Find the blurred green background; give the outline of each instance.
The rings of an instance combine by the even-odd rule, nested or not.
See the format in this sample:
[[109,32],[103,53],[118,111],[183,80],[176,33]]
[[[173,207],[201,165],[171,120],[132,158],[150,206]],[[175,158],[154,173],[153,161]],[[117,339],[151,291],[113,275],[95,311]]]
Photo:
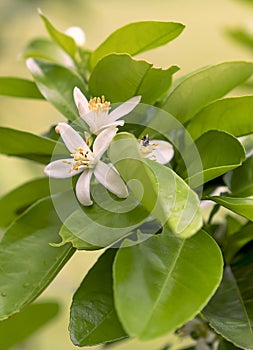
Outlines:
[[[138,56],[151,62],[157,67],[165,67],[175,64],[182,68],[176,75],[177,78],[194,70],[207,65],[235,59],[241,59],[252,60],[252,55],[235,44],[225,35],[225,28],[241,25],[246,26],[253,31],[253,7],[249,1],[223,0],[158,0],[154,1],[134,0],[123,1],[109,0],[73,0],[69,1],[61,0],[0,0],[0,74],[6,76],[17,76],[31,78],[21,58],[20,53],[28,41],[36,37],[43,37],[47,36],[42,22],[37,13],[39,7],[57,28],[63,31],[70,26],[77,25],[83,28],[86,34],[86,47],[93,49],[114,30],[123,25],[133,21],[146,20],[177,21],[185,24],[186,28],[179,38],[167,45],[158,49]],[[81,252],[77,253],[43,294],[39,300],[58,299],[62,305],[60,315],[47,326],[38,332],[25,343],[14,349],[59,350],[66,350],[77,349],[70,342],[67,331],[69,307],[73,293],[80,283],[85,274],[95,261],[99,253]],[[42,133],[47,130],[50,125],[64,119],[55,109],[45,102],[1,97],[0,121],[2,125],[38,133]],[[0,196],[20,184],[36,176],[43,176],[43,167],[23,160],[10,158],[0,155],[1,167]],[[161,350],[166,342],[171,341],[170,336],[156,341],[147,343],[140,343],[133,341],[114,345],[111,349],[118,350],[134,349],[143,350]]]

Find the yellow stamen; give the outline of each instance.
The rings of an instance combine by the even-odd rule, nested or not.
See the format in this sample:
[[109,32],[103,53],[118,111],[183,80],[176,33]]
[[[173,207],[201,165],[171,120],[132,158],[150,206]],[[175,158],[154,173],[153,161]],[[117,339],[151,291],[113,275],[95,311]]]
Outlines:
[[105,113],[109,111],[110,107],[110,102],[105,100],[105,98],[103,95],[100,99],[100,97],[95,97],[91,99],[90,100],[88,106],[89,110],[90,110],[97,113],[100,112],[101,112]]

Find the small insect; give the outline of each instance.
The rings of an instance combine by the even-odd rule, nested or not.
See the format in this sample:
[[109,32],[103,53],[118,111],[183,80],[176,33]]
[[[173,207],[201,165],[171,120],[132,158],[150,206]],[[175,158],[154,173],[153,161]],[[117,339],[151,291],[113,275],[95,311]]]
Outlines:
[[141,138],[142,142],[142,146],[147,147],[149,144],[149,137],[147,133],[146,135],[145,135]]

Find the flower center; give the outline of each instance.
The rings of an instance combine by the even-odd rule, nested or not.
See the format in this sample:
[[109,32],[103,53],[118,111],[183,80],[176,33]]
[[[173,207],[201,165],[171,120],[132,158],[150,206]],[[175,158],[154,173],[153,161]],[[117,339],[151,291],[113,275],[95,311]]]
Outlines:
[[78,171],[79,169],[92,168],[95,166],[96,162],[94,155],[91,151],[84,151],[84,150],[81,146],[80,148],[76,148],[74,152],[70,154],[74,159],[74,163],[69,163],[71,162],[64,161],[65,163],[72,164],[72,169],[71,167],[70,172],[73,171]]
[[102,98],[98,97],[94,97],[93,99],[90,99],[88,106],[89,110],[90,110],[97,113],[101,112],[106,113],[109,111],[110,107],[110,102],[106,101],[104,96],[100,97]]
[[149,155],[149,159],[151,156],[151,159],[156,160],[156,158],[154,154],[152,154],[154,150],[156,150],[158,148],[158,144],[154,143],[150,143],[149,137],[148,134],[144,136],[139,140],[139,147],[142,153],[146,155]]

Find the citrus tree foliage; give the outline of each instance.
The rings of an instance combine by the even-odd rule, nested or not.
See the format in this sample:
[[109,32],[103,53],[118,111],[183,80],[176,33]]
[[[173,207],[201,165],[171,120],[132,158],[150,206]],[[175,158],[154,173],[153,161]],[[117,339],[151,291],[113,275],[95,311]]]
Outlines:
[[[0,152],[9,156],[19,157],[45,165],[45,174],[5,194],[0,200],[1,215],[0,224],[4,231],[0,244],[0,327],[8,330],[18,320],[17,313],[25,318],[26,307],[38,297],[77,250],[101,250],[101,256],[87,274],[74,294],[70,311],[69,336],[75,345],[82,347],[133,337],[146,341],[173,332],[180,336],[192,336],[196,347],[212,348],[216,344],[220,349],[253,348],[253,268],[253,184],[252,150],[253,146],[253,96],[233,96],[232,90],[249,79],[253,73],[253,63],[241,61],[224,62],[200,69],[175,82],[174,75],[180,68],[170,64],[165,68],[154,67],[150,62],[134,58],[138,54],[169,43],[182,33],[185,26],[179,23],[150,21],[131,23],[116,30],[92,52],[74,36],[59,31],[44,15],[40,14],[48,34],[47,38],[35,39],[24,48],[23,55],[32,78],[0,77],[0,91],[2,95],[42,100],[53,105],[66,119],[66,123],[59,123],[55,129],[50,125],[44,127],[50,131],[44,136],[0,126]],[[205,206],[209,203],[212,208],[209,217],[204,219]],[[10,343],[5,339],[2,347],[7,349]],[[218,212],[220,220],[217,224],[213,219]],[[28,327],[28,335],[36,327]]]

